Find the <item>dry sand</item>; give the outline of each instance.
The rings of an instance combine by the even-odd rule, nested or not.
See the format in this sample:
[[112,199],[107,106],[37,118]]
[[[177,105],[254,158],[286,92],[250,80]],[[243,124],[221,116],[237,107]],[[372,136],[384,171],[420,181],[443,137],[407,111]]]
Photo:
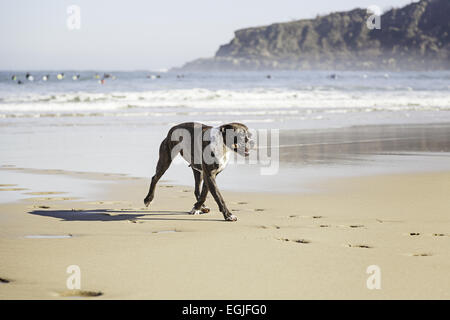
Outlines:
[[[115,175],[102,176],[111,181],[103,195],[94,201],[73,199],[69,194],[60,195],[57,190],[27,190],[28,199],[19,202],[0,205],[0,299],[70,299],[76,297],[91,299],[343,299],[351,298],[362,299],[450,299],[450,172],[390,175],[329,180],[318,194],[223,193],[228,206],[239,219],[236,223],[225,222],[210,195],[207,201],[212,210],[208,215],[192,216],[187,214],[194,202],[192,188],[159,184],[153,205],[147,209],[141,204],[148,187],[148,180]],[[69,276],[66,270],[69,265],[78,265],[81,271],[81,291],[68,291],[66,281]],[[381,289],[369,290],[365,284],[369,275],[365,272],[369,265],[378,265],[381,271]],[[84,173],[65,173],[58,170],[55,174],[90,176]]]

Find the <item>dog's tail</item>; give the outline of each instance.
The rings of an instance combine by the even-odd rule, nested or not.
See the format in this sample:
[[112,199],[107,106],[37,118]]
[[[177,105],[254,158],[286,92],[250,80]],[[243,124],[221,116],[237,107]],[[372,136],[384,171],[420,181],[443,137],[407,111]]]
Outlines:
[[[161,142],[159,150],[159,156],[160,158],[172,161],[173,160],[172,158],[171,151],[173,146],[170,145],[171,142],[168,136]],[[174,155],[172,156],[177,156],[175,155]]]

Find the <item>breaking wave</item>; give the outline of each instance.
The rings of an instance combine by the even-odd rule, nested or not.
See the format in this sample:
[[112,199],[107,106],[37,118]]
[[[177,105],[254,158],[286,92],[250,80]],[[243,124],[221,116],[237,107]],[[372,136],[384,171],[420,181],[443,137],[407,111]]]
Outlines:
[[419,91],[409,90],[407,95],[401,90],[366,91],[362,90],[345,91],[314,89],[300,90],[273,88],[257,88],[242,90],[213,90],[200,88],[188,89],[157,90],[138,92],[121,92],[99,93],[78,92],[45,94],[5,95],[0,101],[0,117],[11,117],[70,116],[143,116],[156,117],[186,113],[192,115],[197,113],[213,115],[266,115],[289,116],[293,114],[322,111],[329,113],[364,112],[377,111],[432,110],[450,110],[450,102],[448,91]]

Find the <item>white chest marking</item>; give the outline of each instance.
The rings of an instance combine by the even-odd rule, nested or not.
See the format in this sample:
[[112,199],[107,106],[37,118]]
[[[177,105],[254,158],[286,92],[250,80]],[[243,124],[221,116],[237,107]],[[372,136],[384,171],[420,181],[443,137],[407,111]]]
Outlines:
[[223,140],[223,136],[219,129],[215,128],[210,129],[210,144],[211,150],[214,154],[216,159],[216,161],[219,166],[218,170],[217,168],[217,173],[221,172],[227,165],[229,161],[230,155],[229,156],[230,151],[228,147],[226,147]]

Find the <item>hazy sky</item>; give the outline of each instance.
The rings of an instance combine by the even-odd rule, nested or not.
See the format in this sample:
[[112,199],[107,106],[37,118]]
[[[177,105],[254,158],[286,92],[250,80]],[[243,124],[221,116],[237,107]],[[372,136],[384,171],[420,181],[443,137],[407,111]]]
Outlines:
[[[378,5],[382,10],[391,7],[400,7],[411,2],[410,0],[233,0],[89,0],[0,0],[0,70],[72,69],[83,70],[147,70],[174,67],[196,58],[213,56],[220,45],[227,43],[233,38],[233,32],[238,29],[304,18],[312,18],[319,14],[324,14],[334,11],[344,11],[357,7],[366,8],[370,5]],[[67,26],[68,13],[66,8],[76,4],[81,10],[81,26],[79,30],[70,30]]]

